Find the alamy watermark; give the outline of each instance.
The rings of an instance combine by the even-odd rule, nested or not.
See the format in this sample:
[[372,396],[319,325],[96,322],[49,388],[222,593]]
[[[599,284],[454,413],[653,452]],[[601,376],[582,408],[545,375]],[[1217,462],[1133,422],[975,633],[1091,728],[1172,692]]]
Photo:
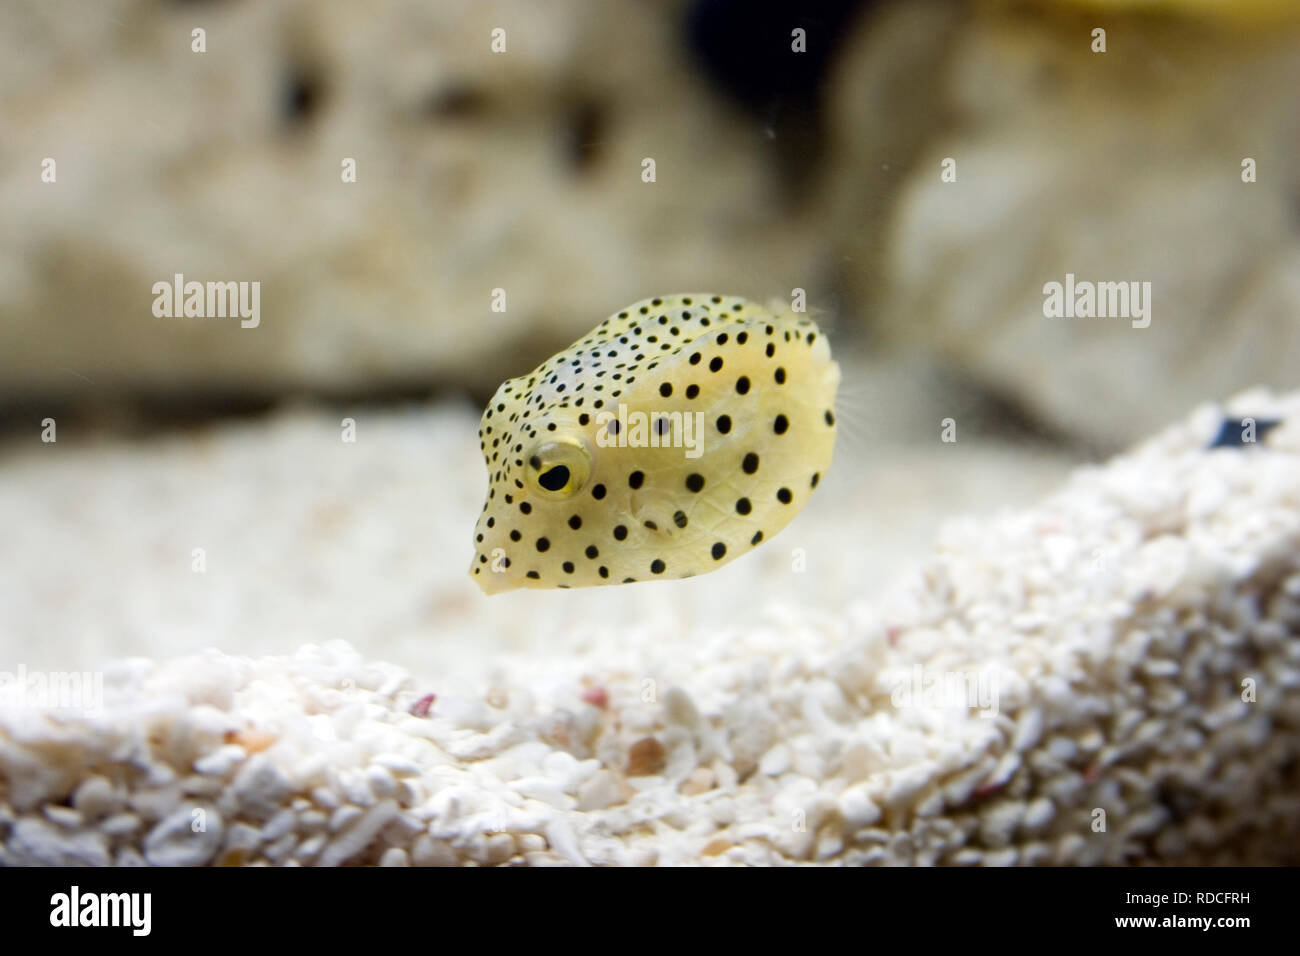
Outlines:
[[176,273],[172,282],[158,281],[153,284],[152,291],[155,297],[152,310],[155,317],[225,318],[238,316],[242,328],[256,328],[260,323],[260,281],[185,281],[183,274]]
[[889,671],[884,675],[891,689],[891,702],[896,709],[924,708],[929,709],[975,710],[981,718],[993,718],[999,714],[999,683],[997,673],[986,670],[961,670],[941,671],[928,669],[917,663],[908,668],[901,668]]
[[704,426],[704,412],[656,412],[630,411],[625,404],[619,404],[617,412],[603,411],[596,415],[596,442],[599,447],[642,448],[680,447],[685,449],[685,457],[692,459],[701,457]]
[[72,672],[29,670],[20,662],[15,671],[0,671],[0,708],[28,708],[46,711],[60,711],[90,716],[100,715],[103,708],[103,672]]
[[1151,322],[1151,281],[1128,281],[1108,282],[1076,281],[1074,273],[1067,273],[1064,283],[1053,281],[1043,285],[1043,315],[1049,318],[1129,318],[1133,328],[1147,328]]
[[79,886],[74,884],[67,893],[56,893],[50,897],[51,910],[49,920],[52,927],[114,927],[129,928],[134,936],[148,936],[151,931],[152,894],[148,892],[82,892]]

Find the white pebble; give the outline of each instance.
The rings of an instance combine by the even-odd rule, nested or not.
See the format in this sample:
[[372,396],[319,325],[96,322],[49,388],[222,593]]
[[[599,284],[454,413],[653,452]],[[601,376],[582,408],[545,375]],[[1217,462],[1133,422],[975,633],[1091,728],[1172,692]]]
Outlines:
[[1021,758],[1018,753],[1010,752],[1003,755],[985,785],[999,787],[1007,783],[1019,769],[1021,765]]
[[759,764],[759,769],[762,774],[769,776],[779,776],[787,772],[791,766],[791,753],[789,747],[781,743],[769,749],[761,758]]
[[1011,742],[1011,748],[1016,751],[1024,752],[1036,746],[1041,738],[1043,727],[1043,716],[1041,710],[1035,707],[1031,707],[1022,713],[1018,722],[1014,736]]
[[619,798],[618,779],[609,770],[602,770],[595,774],[578,788],[578,809],[585,811],[602,810],[614,804]]
[[546,755],[542,762],[542,770],[545,775],[563,784],[568,780],[578,765],[578,760],[566,751],[552,751]]
[[545,838],[539,834],[531,833],[516,834],[515,841],[518,851],[524,853],[542,851],[546,849],[547,845]]
[[339,866],[366,848],[384,826],[398,814],[398,807],[395,801],[385,800],[368,809],[363,816],[331,842],[321,854],[320,860],[321,866]]
[[323,833],[318,833],[303,841],[294,852],[294,858],[304,862],[315,858],[325,846],[327,839],[327,835]]
[[831,831],[825,831],[817,842],[815,855],[818,860],[829,860],[839,855],[844,847],[843,839],[839,833]]
[[390,847],[380,856],[379,866],[384,867],[405,867],[410,866],[410,860],[405,849],[398,847]]
[[318,787],[312,790],[311,797],[313,802],[317,805],[323,808],[331,811],[337,809],[342,803],[338,796],[331,790],[325,787]]
[[892,805],[901,805],[911,800],[921,792],[930,782],[931,769],[925,765],[920,765],[893,772],[890,776],[889,787],[886,798],[886,802]]
[[1048,799],[1044,797],[1035,800],[1029,804],[1024,815],[1023,826],[1032,831],[1040,830],[1048,825],[1055,815],[1055,805]]
[[330,817],[318,810],[311,809],[303,811],[298,817],[298,826],[300,830],[309,832],[322,829],[327,826]]
[[230,825],[227,829],[224,847],[226,851],[241,851],[250,853],[261,844],[261,830],[241,821]]
[[157,866],[198,866],[209,862],[220,847],[223,835],[223,823],[220,814],[213,807],[199,808],[181,807],[157,824],[146,837],[143,845],[144,855],[150,864]]
[[107,778],[97,775],[85,778],[73,794],[72,805],[89,820],[95,820],[120,810],[125,805],[125,796],[113,786]]
[[368,785],[374,795],[381,798],[393,796],[397,790],[397,782],[392,773],[383,766],[373,765],[367,768],[365,775]]
[[576,805],[574,799],[566,794],[556,781],[545,777],[529,777],[513,781],[508,786],[525,797],[541,801],[559,809],[571,809]]
[[180,792],[187,797],[199,796],[214,799],[220,796],[224,788],[224,781],[216,777],[209,777],[196,774],[192,774],[180,780]]
[[91,831],[68,831],[35,817],[25,817],[16,821],[6,843],[6,849],[13,854],[16,865],[33,866],[107,866],[110,860],[105,835]]
[[412,848],[411,855],[412,862],[417,866],[425,867],[432,866],[453,866],[458,862],[455,852],[444,842],[435,840],[426,833],[417,838]]
[[688,694],[682,688],[673,686],[667,689],[663,698],[664,719],[667,724],[680,726],[690,730],[698,728],[700,721],[700,715],[698,710]]
[[283,861],[293,850],[298,843],[296,834],[288,833],[274,843],[264,848],[262,852],[267,859],[277,863]]
[[339,774],[339,785],[346,800],[351,804],[363,807],[373,806],[377,801],[376,794],[371,788],[368,780],[362,773],[355,770],[350,770]]
[[395,774],[406,776],[418,776],[421,772],[420,766],[412,760],[402,755],[391,753],[381,753],[371,758],[371,763],[385,768]]
[[120,813],[109,817],[100,823],[99,830],[108,836],[124,836],[134,832],[142,825],[140,817],[132,813]]
[[264,753],[259,753],[250,758],[235,777],[232,788],[244,812],[259,817],[271,817],[280,807],[281,803],[293,790],[292,784],[276,764]]
[[44,816],[51,822],[63,827],[75,830],[83,825],[83,815],[75,809],[57,804],[47,804],[43,809]]
[[128,798],[128,806],[147,820],[158,820],[169,814],[181,800],[179,786],[167,786],[162,788],[149,788],[132,792]]
[[515,851],[514,839],[510,833],[496,833],[490,834],[480,833],[471,838],[467,846],[466,850],[471,859],[483,865],[499,865],[508,861]]
[[195,761],[192,769],[201,774],[224,777],[230,774],[234,768],[244,761],[247,755],[243,747],[231,743],[220,747]]
[[329,821],[329,830],[336,833],[344,829],[362,816],[364,812],[361,808],[350,805],[344,805],[334,812]]
[[552,849],[558,853],[571,863],[578,866],[587,866],[588,862],[580,850],[576,835],[570,825],[562,818],[557,816],[547,822],[545,828],[545,835]]
[[839,811],[846,821],[855,828],[867,827],[877,822],[882,817],[882,811],[871,798],[865,784],[859,784],[847,789],[839,798],[838,803]]
[[297,816],[292,809],[285,808],[274,815],[261,830],[261,839],[265,842],[273,842],[295,829],[297,822]]
[[418,779],[414,778],[400,778],[396,797],[401,804],[408,807],[415,807],[423,803],[427,797],[427,793]]

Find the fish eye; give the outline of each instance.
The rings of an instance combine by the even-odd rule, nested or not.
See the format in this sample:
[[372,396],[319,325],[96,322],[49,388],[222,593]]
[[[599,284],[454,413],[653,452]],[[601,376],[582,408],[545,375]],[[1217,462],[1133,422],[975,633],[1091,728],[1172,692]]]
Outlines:
[[541,497],[551,499],[565,499],[576,495],[588,481],[591,469],[591,455],[585,444],[580,439],[557,439],[543,442],[535,447],[529,454],[525,480]]
[[555,465],[538,477],[538,483],[544,488],[551,491],[561,491],[570,479],[570,472],[566,465]]

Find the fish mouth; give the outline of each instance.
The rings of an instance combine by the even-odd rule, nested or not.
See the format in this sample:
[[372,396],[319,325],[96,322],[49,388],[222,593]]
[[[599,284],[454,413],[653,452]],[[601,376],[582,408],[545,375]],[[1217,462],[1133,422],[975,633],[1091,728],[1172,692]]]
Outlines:
[[[467,572],[468,576],[477,584],[484,594],[489,596],[520,588],[520,583],[511,574],[493,572],[488,565],[480,564],[475,558]],[[475,568],[482,568],[481,572],[477,574],[474,573]]]
[[481,572],[477,574],[474,573],[476,567],[483,567],[475,562],[471,566],[467,571],[467,575],[477,584],[482,592],[487,596],[498,592],[492,586],[491,576],[490,572],[486,575]]

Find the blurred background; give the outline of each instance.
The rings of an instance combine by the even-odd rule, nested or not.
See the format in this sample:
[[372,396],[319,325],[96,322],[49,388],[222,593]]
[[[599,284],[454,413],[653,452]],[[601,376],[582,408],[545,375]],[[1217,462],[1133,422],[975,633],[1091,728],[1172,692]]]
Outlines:
[[[452,666],[430,639],[519,633],[557,635],[578,619],[657,621],[653,588],[501,596],[489,610],[464,574],[485,478],[474,435],[479,407],[502,379],[526,371],[629,302],[663,292],[704,291],[786,300],[799,288],[845,364],[841,465],[789,537],[827,556],[819,574],[774,583],[777,595],[822,608],[876,587],[900,561],[925,549],[941,516],[1023,502],[1053,486],[1070,466],[1115,452],[1192,409],[1250,386],[1300,384],[1300,21],[1290,0],[1115,0],[1108,2],[597,0],[204,0],[13,0],[0,6],[0,645],[6,661],[173,653],[206,643],[251,653],[334,635],[432,666]],[[1151,323],[1043,317],[1043,286],[1070,273],[1087,280],[1151,282]],[[153,284],[180,273],[189,281],[260,281],[260,321],[155,316]],[[679,605],[724,615],[745,609],[757,570],[788,565],[789,547],[729,566],[723,598],[681,581]],[[858,515],[865,530],[847,544],[835,516]],[[939,446],[940,420],[957,420],[958,446]],[[356,421],[356,444],[339,440],[342,418]],[[41,441],[47,418],[57,422],[57,443]]]

